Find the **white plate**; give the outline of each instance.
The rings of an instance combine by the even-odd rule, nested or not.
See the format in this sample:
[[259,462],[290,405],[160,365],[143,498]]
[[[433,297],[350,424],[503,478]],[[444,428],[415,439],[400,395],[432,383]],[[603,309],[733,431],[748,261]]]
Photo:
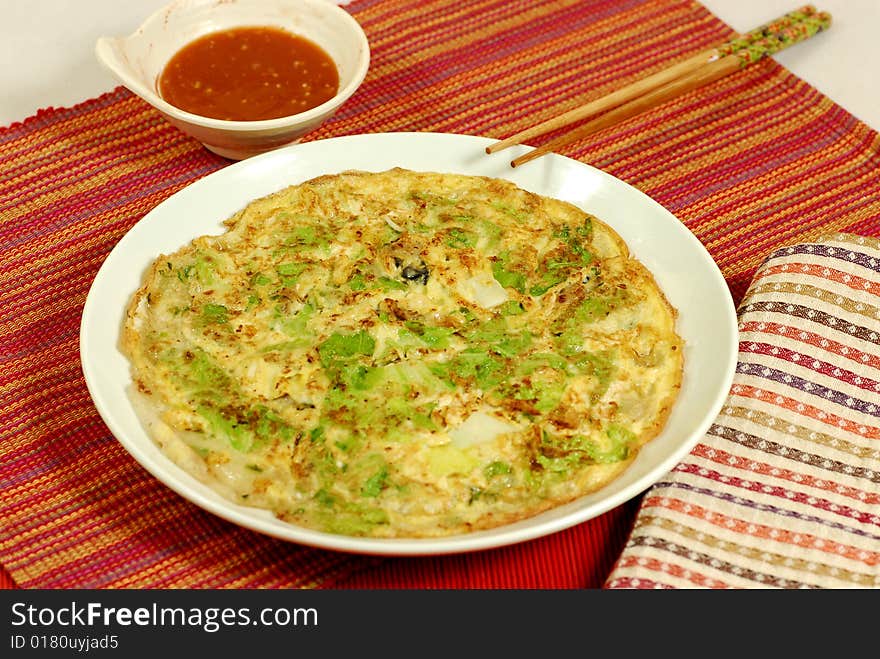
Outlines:
[[[302,544],[352,552],[392,555],[447,554],[502,546],[544,536],[595,517],[641,493],[676,465],[692,448],[717,416],[731,386],[737,357],[737,329],[735,309],[724,278],[703,245],[678,219],[643,193],[608,174],[574,160],[551,154],[514,169],[509,166],[510,158],[530,149],[520,146],[488,156],[483,149],[493,140],[479,137],[431,133],[386,133],[347,136],[299,144],[236,163],[200,180],[168,198],[137,223],[115,246],[98,272],[84,306],[80,336],[83,373],[95,405],[109,429],[135,459],[164,484],[206,510],[246,528]],[[680,395],[662,434],[645,446],[629,469],[604,489],[532,518],[495,529],[438,539],[369,539],[328,534],[281,522],[267,512],[230,503],[167,459],[145,433],[125,392],[131,381],[129,363],[118,348],[124,310],[149,264],[160,254],[173,252],[199,235],[222,233],[222,221],[256,198],[319,175],[350,169],[381,171],[396,166],[423,171],[451,172],[507,178],[525,189],[573,203],[610,224],[626,240],[633,254],[652,271],[673,306],[679,310],[678,330],[685,342],[685,371]]]

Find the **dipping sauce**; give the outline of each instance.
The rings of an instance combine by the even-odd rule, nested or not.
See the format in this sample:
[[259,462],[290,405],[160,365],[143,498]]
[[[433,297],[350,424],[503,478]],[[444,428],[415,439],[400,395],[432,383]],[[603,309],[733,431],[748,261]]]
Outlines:
[[322,48],[310,40],[275,27],[240,27],[208,34],[186,45],[169,60],[159,77],[158,92],[166,101],[183,110],[202,116],[225,120],[247,121],[271,119],[297,114],[317,106],[333,97],[338,90],[339,76],[334,62]]

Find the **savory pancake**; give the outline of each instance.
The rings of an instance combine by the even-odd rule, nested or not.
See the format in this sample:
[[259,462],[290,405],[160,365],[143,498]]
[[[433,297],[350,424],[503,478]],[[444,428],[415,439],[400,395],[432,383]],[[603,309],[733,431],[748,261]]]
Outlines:
[[660,433],[679,391],[684,347],[675,329],[676,314],[649,272],[608,225],[571,204],[530,193],[502,179],[395,169],[378,173],[354,171],[320,177],[256,200],[227,220],[221,236],[203,236],[154,262],[127,310],[122,348],[131,361],[138,404],[151,436],[174,461],[234,501],[267,509],[290,523],[333,533],[381,537],[431,537],[484,529],[526,518],[603,487],[631,463],[641,446]]

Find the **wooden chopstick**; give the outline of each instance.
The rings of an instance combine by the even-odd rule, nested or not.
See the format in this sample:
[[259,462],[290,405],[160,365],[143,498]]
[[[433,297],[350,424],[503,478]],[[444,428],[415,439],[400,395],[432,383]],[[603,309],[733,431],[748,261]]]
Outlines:
[[516,167],[544,155],[549,152],[648,110],[666,101],[721,78],[741,68],[740,59],[734,55],[730,55],[707,64],[687,74],[611,110],[595,119],[528,152],[512,160],[511,166]]
[[593,101],[584,106],[571,110],[485,147],[490,154],[554,130],[560,129],[591,116],[601,115],[591,121],[513,160],[510,165],[515,167],[649,109],[723,77],[739,69],[801,41],[828,27],[831,21],[830,15],[825,12],[817,12],[814,7],[808,5],[737,37],[717,47],[703,51],[659,72]]
[[702,52],[670,67],[591,102],[584,106],[573,109],[506,138],[486,147],[486,152],[490,154],[511,146],[523,143],[533,138],[552,131],[593,115],[609,110],[682,76],[692,72],[710,61],[718,53],[714,48]]

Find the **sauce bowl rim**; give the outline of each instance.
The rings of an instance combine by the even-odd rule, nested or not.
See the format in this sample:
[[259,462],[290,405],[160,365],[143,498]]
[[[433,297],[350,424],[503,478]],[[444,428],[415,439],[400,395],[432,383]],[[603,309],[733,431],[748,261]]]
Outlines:
[[[129,67],[122,64],[121,52],[126,44],[140,39],[147,27],[175,9],[203,4],[212,4],[212,0],[194,3],[190,0],[174,0],[147,17],[131,34],[123,37],[102,36],[96,40],[95,54],[100,63],[127,88],[160,111],[178,120],[202,127],[242,132],[252,132],[276,129],[320,119],[333,109],[341,105],[356,92],[366,76],[370,63],[370,46],[364,30],[354,17],[331,0],[299,0],[304,3],[323,8],[336,15],[351,28],[359,42],[357,65],[349,82],[324,103],[299,113],[271,119],[255,120],[227,120],[212,118],[186,111],[168,102],[137,77],[131,74]],[[286,29],[277,23],[270,26]],[[298,35],[309,39],[308,35]]]

